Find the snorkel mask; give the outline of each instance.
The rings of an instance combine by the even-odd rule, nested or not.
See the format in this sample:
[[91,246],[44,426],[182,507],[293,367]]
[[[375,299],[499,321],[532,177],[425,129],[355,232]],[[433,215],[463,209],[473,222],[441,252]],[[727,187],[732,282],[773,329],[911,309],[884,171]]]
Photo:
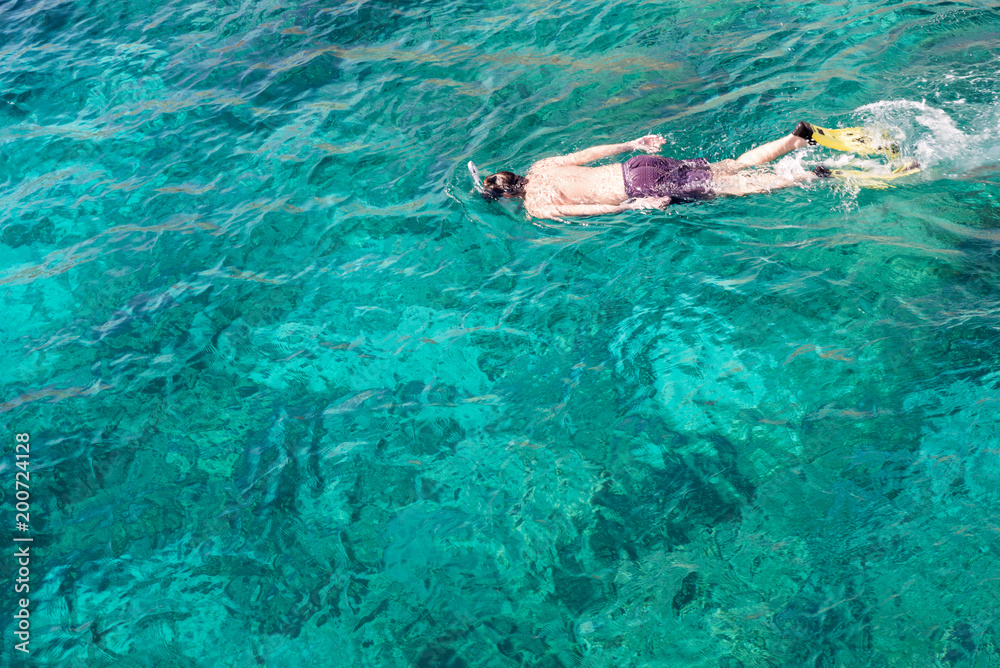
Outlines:
[[481,179],[477,168],[474,163],[470,161],[467,165],[475,189],[485,200],[492,201],[512,199],[520,199],[526,197],[525,186],[527,182],[525,178],[508,171],[501,171],[485,179]]

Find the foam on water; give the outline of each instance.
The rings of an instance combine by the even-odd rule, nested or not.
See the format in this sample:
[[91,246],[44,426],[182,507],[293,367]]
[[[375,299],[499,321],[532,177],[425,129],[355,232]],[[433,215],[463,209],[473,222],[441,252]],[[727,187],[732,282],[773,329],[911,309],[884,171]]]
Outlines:
[[945,111],[930,106],[923,102],[898,100],[894,101],[882,101],[862,106],[853,115],[866,123],[886,130],[905,147],[904,152],[908,155],[912,154],[925,168],[937,167],[943,162],[951,163],[957,159],[966,157],[973,142],[969,135],[958,128],[953,120]]

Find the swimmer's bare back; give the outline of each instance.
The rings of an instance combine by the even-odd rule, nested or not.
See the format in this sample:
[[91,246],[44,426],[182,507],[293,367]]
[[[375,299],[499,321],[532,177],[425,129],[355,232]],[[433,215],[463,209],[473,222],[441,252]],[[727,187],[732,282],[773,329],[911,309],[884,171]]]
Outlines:
[[527,174],[527,184],[525,188],[525,207],[530,216],[548,219],[556,219],[566,216],[590,216],[639,209],[663,208],[671,202],[670,197],[649,197],[628,201],[621,163],[590,167],[584,166],[591,162],[624,152],[641,151],[651,154],[656,153],[666,141],[660,135],[648,135],[626,143],[596,146],[571,154],[543,159],[532,165]]

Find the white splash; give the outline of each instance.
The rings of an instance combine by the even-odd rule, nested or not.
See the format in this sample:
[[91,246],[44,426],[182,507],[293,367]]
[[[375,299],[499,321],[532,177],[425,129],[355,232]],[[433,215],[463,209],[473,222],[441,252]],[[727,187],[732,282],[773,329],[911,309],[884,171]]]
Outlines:
[[[867,126],[873,126],[885,129],[900,142],[904,149],[904,153],[917,159],[926,170],[937,165],[948,171],[966,171],[989,162],[990,133],[988,129],[976,134],[971,134],[959,128],[954,119],[942,109],[933,107],[922,101],[899,100],[877,102],[860,107],[853,112]],[[973,128],[974,132],[980,128]]]

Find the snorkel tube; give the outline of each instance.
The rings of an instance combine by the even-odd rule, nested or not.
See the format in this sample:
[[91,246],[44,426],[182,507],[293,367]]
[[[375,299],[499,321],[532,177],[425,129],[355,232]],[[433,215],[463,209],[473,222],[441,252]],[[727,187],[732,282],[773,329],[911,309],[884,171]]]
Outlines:
[[480,177],[476,165],[470,160],[467,165],[469,171],[473,182],[473,186],[476,191],[486,199],[494,199],[486,190]]

